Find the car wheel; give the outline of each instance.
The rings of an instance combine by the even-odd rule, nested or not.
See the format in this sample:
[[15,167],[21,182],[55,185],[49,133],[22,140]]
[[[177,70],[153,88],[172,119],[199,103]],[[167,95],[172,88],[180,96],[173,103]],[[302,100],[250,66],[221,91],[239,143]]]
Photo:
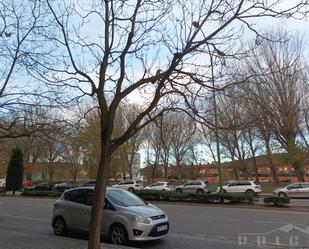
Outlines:
[[67,226],[65,221],[64,218],[60,217],[57,217],[54,222],[53,226],[54,230],[54,234],[59,236],[63,236],[67,235]]
[[127,190],[132,193],[133,191],[134,193],[134,188],[131,187]]
[[180,189],[176,189],[176,191],[178,194],[182,194],[182,190]]
[[247,196],[251,196],[251,197],[255,196],[255,192],[254,191],[249,189],[250,190],[248,190],[245,192]]
[[280,192],[278,195],[278,197],[287,197],[287,194],[283,192]]
[[201,189],[199,189],[195,192],[198,194],[204,194],[204,191]]
[[110,231],[109,238],[112,244],[122,245],[126,245],[128,242],[128,235],[126,230],[124,226],[120,224],[114,224],[110,229]]

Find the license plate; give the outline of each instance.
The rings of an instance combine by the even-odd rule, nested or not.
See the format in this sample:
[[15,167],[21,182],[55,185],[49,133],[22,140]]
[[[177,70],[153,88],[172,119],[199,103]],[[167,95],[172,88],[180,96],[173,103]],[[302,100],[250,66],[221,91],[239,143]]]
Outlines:
[[157,232],[159,232],[164,231],[168,229],[168,226],[166,225],[161,226],[157,227]]

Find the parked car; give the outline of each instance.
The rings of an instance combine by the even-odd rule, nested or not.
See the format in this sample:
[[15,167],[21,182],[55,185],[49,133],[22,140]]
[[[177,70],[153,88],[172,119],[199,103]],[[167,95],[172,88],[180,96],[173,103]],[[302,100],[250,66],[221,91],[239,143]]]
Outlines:
[[47,183],[42,183],[38,184],[33,187],[33,191],[50,191],[52,187],[52,186]]
[[[155,206],[144,201],[132,193],[128,191],[120,189],[108,187],[106,193],[105,204],[104,204],[102,224],[102,235],[108,237],[113,244],[118,244],[125,245],[129,240],[136,241],[157,240],[167,236],[169,229],[169,223],[167,213]],[[53,212],[52,221],[52,225],[55,235],[66,235],[69,230],[85,232],[89,232],[89,228],[94,190],[94,186],[81,187],[68,190],[55,202]]]
[[192,181],[188,181],[182,185],[180,185],[175,187],[177,193],[195,193],[200,194],[213,192],[211,187],[208,183],[207,181],[197,180],[190,180]]
[[71,184],[67,183],[63,182],[65,183],[59,183],[55,184],[52,188],[53,191],[59,192],[63,192],[69,189],[73,188],[73,186]]
[[143,181],[139,180],[124,180],[119,183],[112,186],[112,187],[117,188],[119,188],[127,190],[131,192],[137,191],[142,189],[144,188],[143,183]]
[[86,182],[81,186],[95,186],[96,184],[96,180],[90,180]]
[[34,185],[32,181],[30,180],[24,180],[22,183],[22,185],[23,187],[32,186]]
[[34,183],[30,180],[27,180],[23,181],[21,190],[24,191],[32,191],[34,188]]
[[239,180],[235,181],[231,181],[227,183],[227,184],[223,186],[223,192],[226,193],[243,193],[250,196],[255,196],[262,192],[261,186],[254,181],[242,180]]
[[152,190],[169,191],[173,191],[175,189],[173,185],[169,182],[159,181],[160,182],[156,182],[144,188],[146,190]]
[[309,197],[309,183],[303,182],[296,182],[298,183],[294,183],[287,185],[288,186],[278,188],[273,191],[274,196],[285,197]]

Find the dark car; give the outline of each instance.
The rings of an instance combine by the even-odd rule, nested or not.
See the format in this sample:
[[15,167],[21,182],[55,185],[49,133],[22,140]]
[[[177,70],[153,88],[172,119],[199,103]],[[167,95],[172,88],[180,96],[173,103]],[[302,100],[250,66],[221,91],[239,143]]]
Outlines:
[[61,192],[61,193],[69,189],[73,188],[72,184],[68,183],[59,183],[55,184],[52,188],[52,190],[57,192]]
[[49,191],[51,190],[51,186],[47,183],[41,183],[39,184],[34,186],[33,191]]
[[90,180],[86,182],[81,186],[95,186],[96,184],[96,180]]

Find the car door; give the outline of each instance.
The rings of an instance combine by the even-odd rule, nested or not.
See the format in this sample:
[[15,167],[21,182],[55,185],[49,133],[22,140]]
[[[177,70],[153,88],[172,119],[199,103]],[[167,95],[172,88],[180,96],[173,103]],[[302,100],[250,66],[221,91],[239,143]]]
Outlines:
[[302,185],[297,183],[293,184],[287,187],[287,192],[288,196],[293,197],[301,197],[302,193]]
[[153,183],[152,186],[152,188],[150,189],[155,190],[159,190],[159,184],[157,183]]
[[108,237],[109,229],[110,225],[114,222],[114,219],[116,212],[115,208],[113,206],[110,201],[106,198],[105,199],[104,206],[102,216],[101,231],[104,236]]
[[122,189],[127,190],[128,190],[133,187],[134,182],[129,180],[126,180],[126,182],[125,180],[121,186]]
[[236,193],[238,189],[238,182],[235,181],[230,183],[227,185],[226,191],[229,193]]
[[189,181],[184,184],[182,189],[183,193],[188,193],[190,191],[192,183],[193,182]]
[[191,184],[189,191],[189,192],[194,193],[196,193],[198,188],[203,188],[202,183],[199,181],[193,181]]
[[68,201],[66,209],[66,216],[68,220],[68,223],[75,229],[81,230],[84,231],[88,231],[90,223],[91,212],[92,206],[91,207],[92,201],[93,200],[89,200],[89,196],[92,194],[93,197],[93,190],[85,189],[76,189],[78,190],[70,191],[70,196],[66,198]]
[[309,183],[303,183],[301,184],[302,186],[301,197],[309,198]]

